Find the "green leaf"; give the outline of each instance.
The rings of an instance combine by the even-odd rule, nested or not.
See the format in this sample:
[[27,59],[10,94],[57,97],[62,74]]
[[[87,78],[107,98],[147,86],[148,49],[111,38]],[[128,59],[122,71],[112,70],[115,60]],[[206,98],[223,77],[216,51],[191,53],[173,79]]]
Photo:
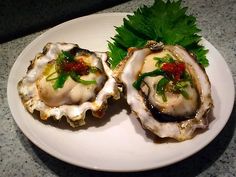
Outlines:
[[108,53],[109,57],[110,56],[108,61],[112,69],[114,69],[119,63],[126,55],[127,54],[126,50],[119,47],[118,48],[118,43],[117,45],[115,41],[115,43],[110,43],[109,41],[108,45],[110,50]]
[[209,65],[209,61],[207,60],[206,55],[208,52],[208,51],[206,48],[205,50],[203,46],[197,46],[197,47],[190,50],[190,53],[191,51],[194,55],[195,53],[195,55],[198,60],[198,61],[202,66],[207,67]]
[[165,44],[175,45],[177,44],[182,46],[191,52],[195,54],[199,63],[204,66],[208,66],[208,61],[206,57],[207,50],[202,46],[197,43],[201,40],[201,36],[197,34],[201,30],[197,28],[196,21],[196,17],[186,14],[187,8],[181,6],[181,0],[172,2],[168,0],[165,2],[162,0],[155,0],[155,3],[150,7],[144,6],[136,10],[133,15],[128,15],[123,21],[123,25],[115,28],[117,33],[112,39],[114,41],[108,43],[109,52],[108,53],[110,58],[109,62],[113,70],[126,55],[128,47],[144,47],[147,41],[150,40],[161,41]]

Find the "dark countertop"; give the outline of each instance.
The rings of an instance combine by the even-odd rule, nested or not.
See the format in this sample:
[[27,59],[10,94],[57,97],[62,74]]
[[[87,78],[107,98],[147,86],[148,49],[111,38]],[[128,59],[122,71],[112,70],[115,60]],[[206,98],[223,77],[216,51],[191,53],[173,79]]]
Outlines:
[[[235,105],[229,120],[225,127],[217,137],[208,145],[199,152],[192,156],[182,161],[167,167],[149,171],[132,173],[111,173],[94,171],[74,166],[59,160],[49,155],[30,142],[23,134],[14,121],[8,106],[6,93],[7,87],[7,81],[10,70],[17,57],[21,52],[29,43],[46,30],[38,32],[1,44],[0,45],[0,97],[0,176],[8,177],[15,176],[69,176],[104,176],[153,176],[199,176],[210,177],[217,176],[232,177],[236,175],[236,133],[235,129],[236,119],[236,109]],[[202,30],[201,34],[216,47],[225,59],[231,69],[235,84],[236,78],[236,64],[235,60],[236,54],[236,13],[236,0],[206,0],[192,1],[188,0],[183,2],[184,5],[189,7],[189,12],[197,17],[199,26]],[[133,0],[99,12],[97,13],[114,12],[131,12],[142,4],[151,5],[154,1],[138,0]]]
[[91,1],[83,0],[69,0],[71,1],[63,0],[39,0],[41,1],[27,0],[22,1],[14,0],[10,0],[6,1],[0,1],[0,37],[0,43],[8,41],[13,39],[19,37],[54,26],[67,20],[90,14],[113,6],[127,1],[128,0],[89,0]]

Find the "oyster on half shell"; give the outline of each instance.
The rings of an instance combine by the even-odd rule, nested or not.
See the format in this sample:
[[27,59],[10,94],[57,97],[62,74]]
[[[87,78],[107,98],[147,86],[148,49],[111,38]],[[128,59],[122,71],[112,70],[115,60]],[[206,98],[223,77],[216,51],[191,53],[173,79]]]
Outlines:
[[205,71],[196,61],[193,55],[189,54],[185,49],[179,46],[165,46],[161,43],[150,41],[145,48],[140,49],[134,48],[129,48],[127,57],[122,60],[115,70],[114,75],[117,79],[117,81],[123,84],[128,104],[131,106],[131,110],[135,113],[140,120],[142,126],[162,138],[168,137],[173,138],[179,141],[190,139],[194,136],[194,132],[198,128],[206,129],[208,125],[208,111],[212,108],[213,104],[211,96],[211,86],[207,75]]
[[116,81],[112,76],[112,72],[106,63],[107,57],[107,53],[97,52],[93,52],[79,48],[78,44],[64,43],[48,43],[44,48],[42,53],[39,53],[31,62],[26,75],[18,84],[18,91],[25,108],[31,113],[38,111],[42,120],[47,120],[50,116],[58,120],[65,116],[69,124],[74,127],[82,125],[85,123],[86,110],[91,110],[93,115],[96,117],[102,117],[104,114],[107,107],[107,99],[111,97],[115,99],[119,99],[119,91],[116,85]]

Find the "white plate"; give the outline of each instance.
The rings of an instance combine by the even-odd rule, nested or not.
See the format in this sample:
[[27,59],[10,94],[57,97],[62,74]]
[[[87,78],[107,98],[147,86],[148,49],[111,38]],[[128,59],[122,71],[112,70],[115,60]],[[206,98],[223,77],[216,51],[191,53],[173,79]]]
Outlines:
[[208,130],[187,141],[178,143],[174,142],[170,143],[155,143],[151,138],[147,136],[137,120],[128,116],[128,107],[121,100],[111,106],[108,114],[104,117],[104,121],[98,120],[98,125],[92,125],[85,128],[74,130],[53,126],[50,124],[45,124],[34,118],[25,110],[18,95],[17,88],[17,83],[25,74],[30,60],[34,58],[35,54],[41,51],[44,45],[48,42],[65,42],[78,43],[80,47],[98,51],[107,51],[107,41],[115,34],[115,30],[114,26],[118,26],[122,24],[122,19],[127,15],[123,13],[110,13],[87,16],[72,20],[55,27],[51,29],[37,38],[25,48],[16,61],[11,70],[8,82],[8,87],[7,92],[9,105],[13,116],[18,126],[31,141],[46,152],[62,160],[75,165],[91,169],[110,171],[138,171],[162,167],[179,161],[195,153],[204,147],[214,139],[224,127],[231,113],[234,101],[234,86],[232,76],[228,67],[225,61],[218,51],[207,41],[203,38],[202,42],[204,46],[209,49],[208,58],[211,65],[206,69],[212,84],[212,94],[214,102],[214,108],[213,112],[215,119],[211,122]]

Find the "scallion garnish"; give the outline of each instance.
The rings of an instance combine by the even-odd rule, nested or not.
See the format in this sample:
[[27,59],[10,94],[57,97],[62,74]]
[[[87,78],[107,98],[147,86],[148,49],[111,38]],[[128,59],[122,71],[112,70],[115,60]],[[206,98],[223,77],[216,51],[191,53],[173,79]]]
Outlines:
[[95,73],[99,71],[99,68],[92,66],[91,66],[89,71],[92,73]]
[[186,99],[189,99],[189,95],[186,91],[186,87],[187,89],[188,85],[187,81],[180,81],[176,83],[173,88],[173,91],[178,92]]
[[76,74],[75,72],[71,72],[70,75],[70,76],[73,80],[77,82],[85,85],[96,84],[96,80],[85,80],[81,79],[81,76]]
[[65,85],[64,84],[68,77],[68,74],[66,73],[60,73],[58,76],[58,77],[53,85],[54,90],[55,89],[61,88]]
[[158,57],[154,57],[153,59],[157,61],[156,66],[161,67],[162,64],[165,63],[174,63],[175,61],[168,53],[167,56],[166,56],[162,58]]
[[138,90],[140,90],[141,84],[144,79],[144,78],[149,76],[152,77],[160,75],[164,75],[164,72],[162,70],[158,69],[155,70],[150,72],[149,72],[141,74],[138,78],[133,84],[133,88],[134,87]]
[[55,80],[59,77],[55,76],[57,77],[52,77],[56,74],[58,73],[56,71],[50,74],[46,77],[46,81],[50,81]]
[[63,54],[65,59],[69,61],[74,61],[74,56],[72,55],[67,51],[62,51],[62,55]]
[[165,103],[167,101],[166,94],[165,96],[165,91],[167,84],[171,81],[165,77],[162,78],[162,80],[161,78],[157,84],[156,88],[157,94],[161,95],[162,97],[162,99]]

